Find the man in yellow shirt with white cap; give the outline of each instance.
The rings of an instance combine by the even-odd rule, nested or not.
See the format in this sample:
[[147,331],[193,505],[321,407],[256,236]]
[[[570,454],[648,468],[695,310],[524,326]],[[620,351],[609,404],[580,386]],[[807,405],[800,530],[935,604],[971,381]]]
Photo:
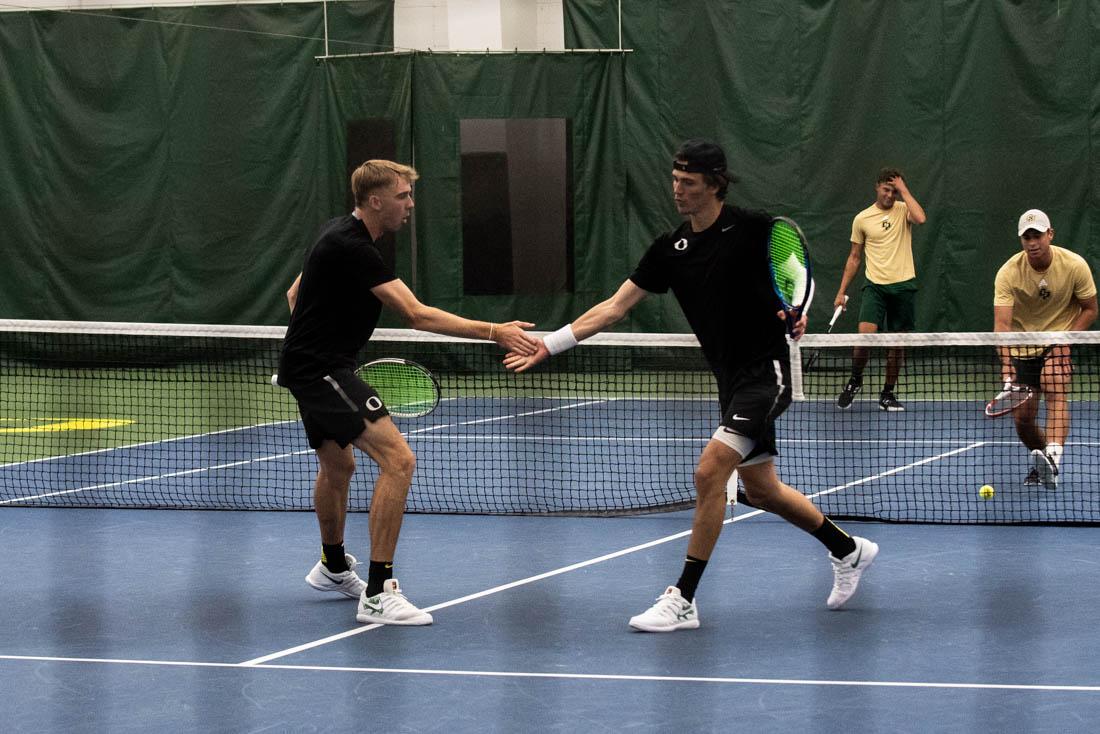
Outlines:
[[[1019,218],[1018,231],[1022,252],[1015,254],[998,271],[995,281],[994,306],[994,331],[1001,332],[1081,331],[1088,329],[1097,317],[1097,291],[1087,262],[1078,254],[1053,244],[1054,232],[1048,216],[1038,209],[1030,209]],[[1047,402],[1046,426],[1037,424],[1038,398],[1029,400],[1013,413],[1017,435],[1030,451],[1033,466],[1024,482],[1025,486],[1057,487],[1059,466],[1070,423],[1067,399],[1071,378],[1072,366],[1069,344],[1044,347],[1000,347],[1003,380],[1030,387]]]

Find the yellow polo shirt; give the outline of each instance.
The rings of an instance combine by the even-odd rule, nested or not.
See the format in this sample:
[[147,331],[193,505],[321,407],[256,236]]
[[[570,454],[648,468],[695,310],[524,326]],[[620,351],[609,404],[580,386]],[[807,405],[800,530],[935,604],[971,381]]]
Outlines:
[[903,201],[896,201],[890,209],[884,210],[873,204],[856,215],[853,220],[851,242],[863,245],[867,279],[872,283],[884,285],[906,281],[916,277],[912,249],[912,226],[908,219],[908,207]]
[[1051,246],[1052,262],[1044,272],[1037,271],[1029,264],[1026,253],[1022,251],[1013,256],[1000,268],[995,279],[994,306],[1013,306],[1012,331],[1062,331],[1070,329],[1081,310],[1078,301],[1092,298],[1097,292],[1088,264],[1080,255],[1059,246]]

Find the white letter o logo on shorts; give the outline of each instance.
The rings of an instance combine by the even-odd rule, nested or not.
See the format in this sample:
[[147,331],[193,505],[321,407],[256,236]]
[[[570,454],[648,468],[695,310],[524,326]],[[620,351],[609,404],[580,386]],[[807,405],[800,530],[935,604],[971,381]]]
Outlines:
[[365,405],[369,410],[373,411],[377,411],[382,409],[383,405],[381,400],[376,396],[372,396],[365,401]]

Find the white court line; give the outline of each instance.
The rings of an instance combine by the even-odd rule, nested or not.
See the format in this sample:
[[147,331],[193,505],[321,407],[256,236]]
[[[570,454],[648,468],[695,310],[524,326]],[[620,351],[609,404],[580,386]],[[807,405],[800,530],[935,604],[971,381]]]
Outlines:
[[[208,432],[148,441],[69,454],[64,454],[30,460],[0,464],[1,469],[109,452],[212,436],[270,426],[282,425],[299,422],[297,418],[291,420],[275,421]],[[605,398],[545,409],[491,418],[466,421],[410,431],[407,435],[417,434],[459,426],[503,420],[557,411],[615,400]],[[158,476],[147,479],[162,478]],[[267,460],[262,458],[256,461]]]
[[[522,413],[441,425],[408,431],[405,436],[436,441],[500,441],[616,443],[653,443],[662,444],[677,443],[694,444],[707,442],[709,438],[627,437],[556,437],[511,435],[485,435],[429,436],[424,434],[432,431],[561,411],[610,401],[603,399],[582,402]],[[80,493],[107,489],[215,471],[312,453],[312,448],[297,451],[251,458],[238,461],[61,490],[0,500],[0,506]],[[859,445],[874,444],[924,446],[957,445],[966,439],[890,440],[875,439],[779,439],[780,444],[855,444]],[[266,426],[288,424],[296,421],[281,421],[189,436],[148,442],[70,455],[77,456],[227,433]],[[0,469],[27,464],[69,457],[52,457],[43,459],[0,465]],[[965,450],[980,445],[1016,445],[1016,441],[987,441],[970,445]],[[1073,445],[1086,446],[1100,442],[1067,442],[1067,446]]]
[[286,671],[392,674],[467,677],[611,681],[709,683],[713,684],[811,686],[985,690],[1100,693],[1100,686],[1068,684],[1006,684],[973,682],[895,681],[724,677],[624,674],[602,674],[520,671],[488,671],[441,669],[275,664],[249,666],[239,663],[226,663],[124,659],[109,659],[43,656],[0,655],[0,660],[35,662],[77,663],[198,668],[243,668]]
[[[311,453],[312,448],[298,451],[252,458],[211,466],[201,467],[111,482],[0,500],[0,506],[5,505],[79,493],[113,488],[146,482],[197,474]],[[407,435],[411,435],[448,428],[510,419],[586,406],[592,404],[608,402],[608,399],[601,399],[527,412],[441,425],[410,431]],[[258,427],[291,423],[296,421],[282,421],[263,424],[159,441],[153,441],[110,449],[103,449],[75,454],[69,456],[79,456],[161,443],[224,433]],[[65,456],[4,465],[0,465],[0,469],[8,467],[60,458],[69,458]]]
[[[529,434],[454,434],[450,435],[423,435],[416,438],[431,441],[448,441],[495,442],[506,441],[548,443],[626,443],[633,444],[658,443],[704,444],[710,441],[710,436],[688,437],[603,436],[545,436]],[[802,438],[778,439],[777,443],[786,444],[858,445],[955,446],[961,446],[973,440],[973,436],[954,439],[807,439]],[[1019,445],[1019,441],[983,441],[986,445]],[[1086,441],[1077,443],[1070,441],[1065,445],[1090,445]],[[409,432],[409,436],[416,432]]]
[[559,411],[596,404],[610,402],[614,399],[603,398],[605,399],[591,400],[554,407],[515,414],[470,420],[409,431],[407,435],[422,434],[428,432],[461,426],[487,423]]
[[[429,612],[460,604],[606,561],[669,542],[690,535],[690,529],[675,534],[532,576],[422,609]],[[253,666],[318,647],[383,626],[378,624],[365,626],[242,662],[241,666]],[[984,443],[978,442],[965,447],[922,459],[878,474],[805,496],[811,499],[865,483],[980,447]],[[723,525],[733,523],[764,514],[763,510],[758,509],[738,516],[725,519]]]
[[41,494],[0,500],[1,505],[40,499],[102,489],[106,489],[162,479],[191,475],[214,471],[258,462],[269,461],[312,452],[312,449],[243,460],[205,467],[196,468],[137,478],[50,492]]

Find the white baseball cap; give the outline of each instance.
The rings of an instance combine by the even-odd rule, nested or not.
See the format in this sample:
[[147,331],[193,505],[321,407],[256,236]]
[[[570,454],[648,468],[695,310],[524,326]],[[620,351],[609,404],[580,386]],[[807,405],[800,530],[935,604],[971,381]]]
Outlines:
[[1039,209],[1030,209],[1020,216],[1018,227],[1018,235],[1022,236],[1026,230],[1032,229],[1044,233],[1051,229],[1050,221],[1047,215]]

